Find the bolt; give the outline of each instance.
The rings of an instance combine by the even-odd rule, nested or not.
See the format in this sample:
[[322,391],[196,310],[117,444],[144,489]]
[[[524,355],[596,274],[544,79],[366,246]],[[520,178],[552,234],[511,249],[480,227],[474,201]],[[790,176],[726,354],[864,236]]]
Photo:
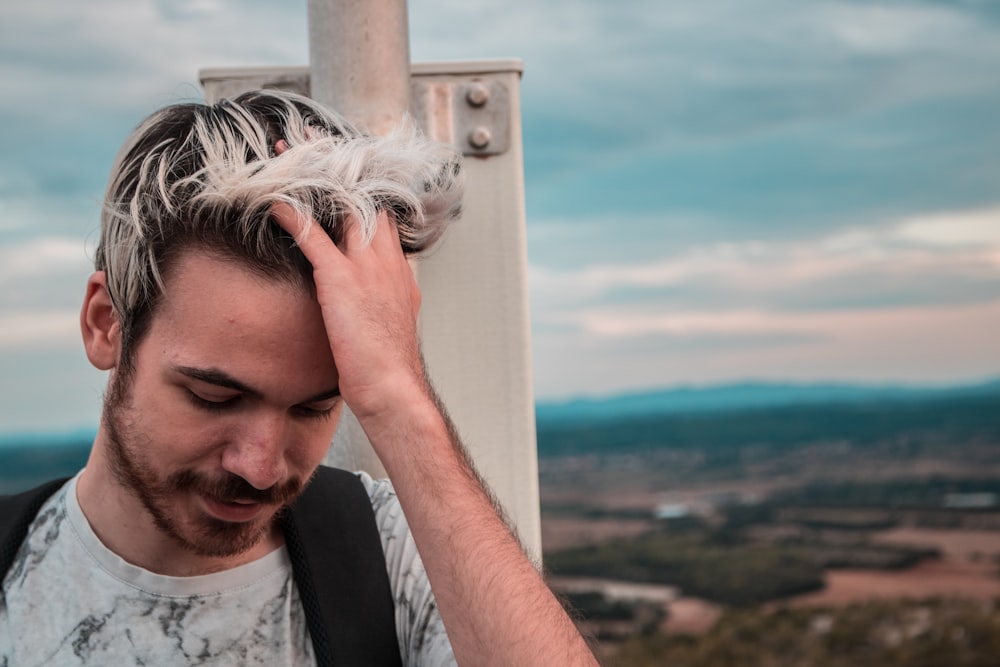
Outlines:
[[485,149],[489,144],[492,138],[491,134],[488,128],[482,126],[478,126],[469,133],[468,141],[471,146],[476,149]]
[[469,104],[474,107],[481,107],[485,105],[489,99],[490,94],[488,88],[482,84],[477,83],[470,86],[467,90],[466,99]]

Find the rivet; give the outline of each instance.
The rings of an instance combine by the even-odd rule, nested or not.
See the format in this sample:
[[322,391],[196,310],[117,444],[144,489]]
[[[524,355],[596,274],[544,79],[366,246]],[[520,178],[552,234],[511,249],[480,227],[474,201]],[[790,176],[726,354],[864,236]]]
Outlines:
[[479,149],[483,149],[488,146],[492,138],[491,134],[488,128],[482,126],[478,126],[469,133],[468,140],[469,144],[474,148]]
[[477,83],[471,85],[467,90],[466,99],[469,104],[474,107],[481,107],[485,105],[489,99],[490,94],[488,89],[485,85]]

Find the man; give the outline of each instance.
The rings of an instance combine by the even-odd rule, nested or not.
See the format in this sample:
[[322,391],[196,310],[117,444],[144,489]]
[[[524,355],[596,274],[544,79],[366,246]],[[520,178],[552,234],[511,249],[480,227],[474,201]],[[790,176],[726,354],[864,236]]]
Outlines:
[[154,114],[137,129],[118,156],[106,197],[94,272],[88,283],[80,318],[84,344],[90,363],[110,373],[101,424],[85,469],[44,502],[4,580],[0,622],[0,665],[71,664],[312,664],[316,659],[308,617],[286,547],[285,508],[301,493],[324,456],[344,405],[353,410],[392,482],[359,477],[374,511],[395,604],[395,633],[405,664],[594,665],[594,658],[497,513],[424,374],[416,332],[420,294],[404,254],[430,246],[457,211],[462,188],[460,164],[450,150],[422,139],[409,129],[385,139],[367,137],[304,97],[260,91],[215,106],[177,105]]

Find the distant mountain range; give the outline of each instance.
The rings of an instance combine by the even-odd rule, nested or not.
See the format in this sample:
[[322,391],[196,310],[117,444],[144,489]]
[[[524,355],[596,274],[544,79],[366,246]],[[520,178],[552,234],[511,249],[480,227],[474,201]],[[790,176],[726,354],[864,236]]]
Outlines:
[[71,430],[51,432],[22,432],[0,433],[0,450],[12,448],[43,446],[48,447],[75,447],[79,445],[89,446],[96,434],[96,427],[91,428],[80,428]]
[[[1000,378],[977,384],[946,387],[911,387],[884,385],[880,386],[840,383],[804,384],[769,382],[750,382],[709,386],[689,386],[620,394],[611,396],[580,398],[562,401],[539,401],[535,407],[539,424],[569,421],[579,423],[651,415],[660,415],[723,412],[790,406],[813,405],[913,402],[946,399],[965,399],[1000,395]],[[35,446],[75,447],[81,444],[90,445],[97,428],[81,428],[63,432],[24,432],[0,434],[0,450],[12,447]]]
[[535,407],[538,422],[576,421],[581,422],[647,415],[722,412],[802,405],[891,403],[1000,396],[1000,378],[977,384],[946,387],[929,387],[881,386],[838,383],[808,384],[753,382],[697,387],[680,387],[622,394],[608,397],[580,398],[562,401],[539,401]]

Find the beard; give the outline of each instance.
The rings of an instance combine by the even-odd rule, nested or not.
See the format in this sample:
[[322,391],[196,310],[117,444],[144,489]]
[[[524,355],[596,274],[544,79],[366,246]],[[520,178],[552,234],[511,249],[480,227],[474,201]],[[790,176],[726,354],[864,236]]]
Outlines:
[[[156,527],[186,550],[203,557],[232,557],[249,551],[268,534],[283,508],[298,496],[304,486],[303,480],[295,477],[267,489],[258,489],[239,476],[226,472],[213,476],[191,469],[182,469],[164,476],[159,473],[144,454],[169,445],[165,443],[155,443],[140,433],[131,400],[131,379],[117,371],[112,378],[105,400],[102,420],[107,434],[108,450],[111,470],[117,482],[136,498],[150,514]],[[228,522],[204,513],[186,518],[179,516],[179,500],[199,496],[220,502],[248,501],[270,506],[271,510],[258,519],[245,522]]]

